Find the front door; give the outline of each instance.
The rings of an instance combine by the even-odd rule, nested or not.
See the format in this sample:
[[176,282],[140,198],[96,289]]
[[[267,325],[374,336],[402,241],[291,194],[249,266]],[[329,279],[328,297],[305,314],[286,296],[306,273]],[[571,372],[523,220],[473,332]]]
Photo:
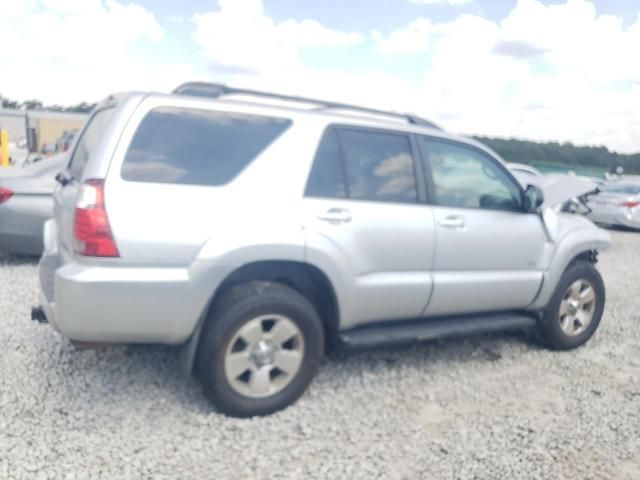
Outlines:
[[417,140],[427,160],[426,170],[432,172],[428,179],[431,186],[436,236],[436,246],[433,270],[434,292],[425,312],[427,316],[520,309],[529,305],[538,293],[543,277],[541,262],[545,246],[546,236],[541,217],[536,214],[524,213],[522,207],[522,190],[517,182],[497,160],[481,150],[465,144],[422,136]]

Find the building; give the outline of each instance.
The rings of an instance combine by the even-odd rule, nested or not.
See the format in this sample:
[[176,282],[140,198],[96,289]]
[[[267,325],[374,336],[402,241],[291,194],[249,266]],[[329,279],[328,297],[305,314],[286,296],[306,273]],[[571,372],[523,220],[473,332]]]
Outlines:
[[7,130],[9,142],[18,144],[22,139],[29,140],[28,129],[32,131],[32,141],[29,142],[30,150],[40,152],[45,144],[54,144],[57,139],[61,136],[63,132],[80,128],[88,118],[88,114],[83,114],[66,112],[4,109],[0,109],[0,128]]
[[0,129],[5,129],[8,133],[8,141],[12,143],[17,143],[22,138],[26,138],[26,121],[25,112],[20,110],[8,109],[0,108]]

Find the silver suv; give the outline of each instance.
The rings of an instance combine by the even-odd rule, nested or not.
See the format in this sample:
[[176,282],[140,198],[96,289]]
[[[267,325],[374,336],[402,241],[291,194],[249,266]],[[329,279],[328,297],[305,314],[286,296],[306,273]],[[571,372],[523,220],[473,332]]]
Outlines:
[[609,246],[609,235],[584,218],[545,204],[540,187],[522,187],[493,152],[476,142],[449,134],[417,117],[316,100],[236,89],[214,84],[189,83],[169,94],[137,93],[110,96],[98,106],[73,144],[69,166],[56,177],[55,218],[45,224],[45,252],[40,262],[41,305],[49,323],[76,344],[158,343],[181,346],[184,367],[197,375],[217,409],[232,416],[264,415],[288,406],[304,392],[316,372],[326,346],[335,342],[363,346],[537,326],[549,347],[562,350],[581,346],[591,337],[600,322],[606,297],[603,282],[594,265],[598,250]]

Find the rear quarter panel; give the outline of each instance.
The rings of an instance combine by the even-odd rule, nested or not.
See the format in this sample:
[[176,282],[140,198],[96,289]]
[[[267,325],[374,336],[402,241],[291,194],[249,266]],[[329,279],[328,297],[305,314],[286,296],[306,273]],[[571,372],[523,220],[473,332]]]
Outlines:
[[[306,123],[294,119],[293,124],[234,179],[222,186],[203,186],[123,181],[121,174],[122,164],[137,127],[148,112],[157,107],[180,107],[270,115],[269,111],[263,108],[255,110],[243,106],[186,97],[164,96],[153,96],[144,100],[132,115],[113,155],[105,185],[105,202],[113,233],[123,262],[150,262],[164,264],[187,265],[196,260],[212,261],[228,254],[234,257],[234,261],[265,260],[267,255],[279,255],[268,259],[303,259],[303,236],[299,224],[295,221],[311,157],[315,151],[317,132]],[[287,117],[279,110],[270,114],[280,117]],[[264,246],[263,254],[255,249],[254,245]]]

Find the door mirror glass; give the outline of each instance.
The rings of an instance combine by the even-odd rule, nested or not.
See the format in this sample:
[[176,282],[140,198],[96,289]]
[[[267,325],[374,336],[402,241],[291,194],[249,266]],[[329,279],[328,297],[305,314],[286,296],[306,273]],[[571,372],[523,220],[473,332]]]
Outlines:
[[524,193],[524,203],[523,207],[525,212],[530,213],[536,212],[544,202],[544,196],[543,192],[539,187],[532,185],[528,185]]

